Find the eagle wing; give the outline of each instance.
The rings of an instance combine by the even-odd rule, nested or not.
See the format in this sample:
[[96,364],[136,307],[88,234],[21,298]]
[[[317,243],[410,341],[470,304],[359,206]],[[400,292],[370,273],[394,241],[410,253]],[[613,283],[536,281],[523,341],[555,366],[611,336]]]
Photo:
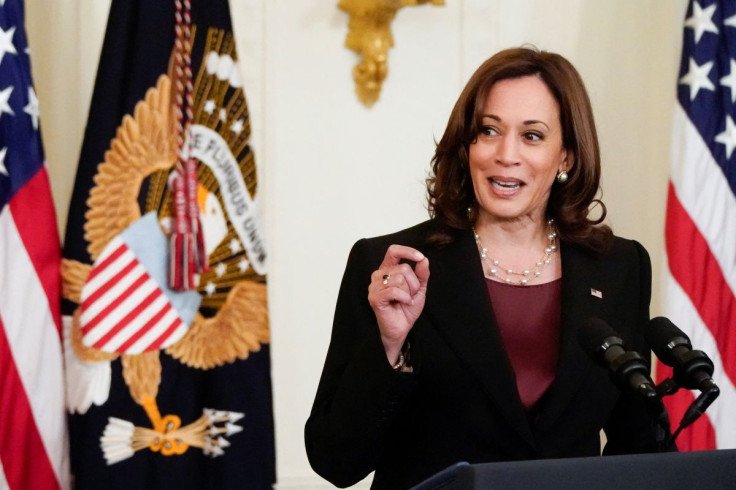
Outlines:
[[171,97],[171,82],[168,76],[161,75],[156,86],[148,90],[144,99],[136,104],[133,116],[125,115],[105,156],[105,161],[100,164],[87,202],[88,210],[85,215],[85,239],[89,242],[88,251],[94,261],[109,241],[142,216],[138,202],[142,181],[153,172],[170,169],[176,162],[176,119]]
[[243,281],[236,284],[230,291],[225,303],[214,317],[206,318],[198,313],[191,327],[181,340],[167,348],[166,352],[190,367],[208,369],[248,357],[250,352],[260,350],[261,343],[267,343],[271,339],[269,330],[266,287],[264,284],[252,281]]

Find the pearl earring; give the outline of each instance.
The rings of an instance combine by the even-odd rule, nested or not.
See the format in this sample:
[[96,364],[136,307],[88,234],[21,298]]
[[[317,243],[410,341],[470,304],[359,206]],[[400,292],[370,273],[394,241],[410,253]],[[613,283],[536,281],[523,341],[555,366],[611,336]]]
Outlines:
[[564,184],[568,179],[568,174],[566,171],[562,170],[557,175],[557,180],[560,184]]

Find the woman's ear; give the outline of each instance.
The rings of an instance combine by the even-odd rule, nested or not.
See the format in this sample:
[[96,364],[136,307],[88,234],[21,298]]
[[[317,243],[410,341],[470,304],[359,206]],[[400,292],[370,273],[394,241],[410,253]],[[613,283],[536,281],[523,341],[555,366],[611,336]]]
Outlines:
[[563,149],[562,152],[562,160],[561,165],[558,171],[564,171],[569,173],[572,168],[573,168],[574,164],[574,160],[575,160],[573,152],[569,150]]

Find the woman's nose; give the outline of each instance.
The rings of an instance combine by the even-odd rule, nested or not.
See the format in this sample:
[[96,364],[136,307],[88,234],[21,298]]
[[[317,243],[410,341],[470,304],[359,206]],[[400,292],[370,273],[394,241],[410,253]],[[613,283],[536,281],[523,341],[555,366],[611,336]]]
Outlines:
[[519,141],[514,135],[506,134],[501,137],[496,148],[496,161],[503,165],[515,165],[519,163]]

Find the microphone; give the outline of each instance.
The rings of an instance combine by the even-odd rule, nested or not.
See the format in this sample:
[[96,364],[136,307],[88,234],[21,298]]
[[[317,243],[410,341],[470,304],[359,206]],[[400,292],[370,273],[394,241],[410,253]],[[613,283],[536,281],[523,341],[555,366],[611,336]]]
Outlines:
[[673,368],[673,375],[674,381],[677,386],[689,389],[698,389],[701,393],[686,411],[677,430],[673,435],[673,439],[677,437],[682,430],[699,418],[719,395],[720,391],[712,378],[714,367],[713,363],[703,351],[693,350],[689,337],[668,319],[664,317],[658,317],[651,320],[649,326],[644,332],[645,338],[658,358],[665,364]]
[[710,391],[718,388],[713,381],[712,376],[714,369],[713,363],[703,351],[693,350],[689,337],[668,319],[664,317],[658,317],[652,319],[643,333],[646,340],[658,358],[666,365],[673,367],[673,378],[679,386],[688,389],[697,389],[702,392]]
[[651,402],[661,403],[653,383],[649,375],[649,367],[643,358],[635,351],[627,351],[624,341],[605,321],[597,318],[588,318],[578,331],[578,340],[583,350],[598,364],[609,369],[614,384],[620,389],[637,392]]

